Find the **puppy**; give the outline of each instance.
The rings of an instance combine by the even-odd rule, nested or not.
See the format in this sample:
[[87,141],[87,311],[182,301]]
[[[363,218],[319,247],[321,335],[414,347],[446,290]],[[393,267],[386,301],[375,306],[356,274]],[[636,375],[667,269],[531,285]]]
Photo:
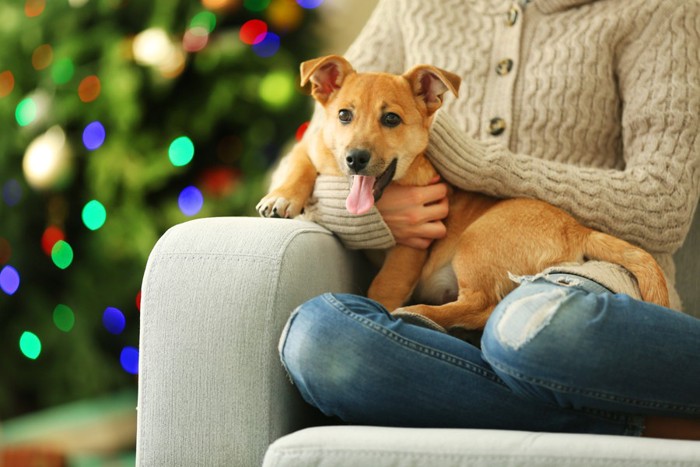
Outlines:
[[[422,315],[447,328],[482,329],[496,304],[516,286],[508,274],[532,275],[556,264],[597,260],[619,264],[633,274],[639,285],[644,300],[668,307],[668,290],[662,271],[650,254],[624,241],[581,225],[565,212],[542,201],[526,199],[498,199],[481,194],[452,189],[449,195],[449,214],[445,221],[447,233],[445,238],[434,242],[429,250],[421,250],[399,245],[389,251],[382,267],[369,288],[368,295],[391,311],[397,310],[410,300],[420,304],[401,309]],[[312,83],[311,94],[324,110],[317,123],[293,149],[275,175],[273,187],[256,207],[262,216],[294,217],[300,213],[312,192],[317,174],[346,175],[353,179],[346,203],[347,210],[358,215],[369,211],[389,183],[425,186],[438,174],[425,155],[432,119],[447,92],[458,93],[460,78],[452,73],[427,65],[418,65],[402,75],[356,72],[344,58],[333,55],[301,63],[301,84]]]

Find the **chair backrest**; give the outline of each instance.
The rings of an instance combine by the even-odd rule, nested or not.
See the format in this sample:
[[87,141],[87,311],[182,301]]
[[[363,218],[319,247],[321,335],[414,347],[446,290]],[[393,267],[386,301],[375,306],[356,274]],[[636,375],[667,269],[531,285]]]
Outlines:
[[676,286],[683,302],[684,312],[700,318],[700,209],[697,208],[690,231],[683,246],[674,256],[677,268],[676,281]]

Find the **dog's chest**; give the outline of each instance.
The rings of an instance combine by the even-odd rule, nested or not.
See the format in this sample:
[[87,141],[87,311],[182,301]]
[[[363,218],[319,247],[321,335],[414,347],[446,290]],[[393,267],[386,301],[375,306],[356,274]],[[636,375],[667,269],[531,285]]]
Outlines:
[[430,276],[421,278],[414,291],[411,302],[433,305],[440,305],[455,301],[458,295],[458,288],[457,277],[450,262]]

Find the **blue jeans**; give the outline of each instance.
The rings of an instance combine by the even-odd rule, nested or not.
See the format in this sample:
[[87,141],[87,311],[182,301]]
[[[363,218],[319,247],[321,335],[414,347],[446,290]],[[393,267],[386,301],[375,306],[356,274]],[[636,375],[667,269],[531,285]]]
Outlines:
[[393,318],[380,304],[360,296],[327,293],[308,301],[293,312],[280,341],[281,361],[305,400],[327,415],[336,416],[348,423],[408,427],[484,428],[558,432],[641,435],[644,416],[700,417],[700,320],[654,305],[636,301],[625,295],[616,295],[591,280],[567,274],[563,282],[549,276],[523,283],[500,303],[487,323],[481,342],[481,349],[455,337]]

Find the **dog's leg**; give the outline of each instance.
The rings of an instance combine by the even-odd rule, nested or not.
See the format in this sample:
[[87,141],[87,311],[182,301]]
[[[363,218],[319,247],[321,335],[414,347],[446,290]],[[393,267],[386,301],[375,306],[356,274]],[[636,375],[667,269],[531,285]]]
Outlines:
[[293,218],[300,214],[304,206],[312,193],[317,176],[317,170],[308,155],[305,145],[297,143],[279,169],[287,171],[281,183],[272,189],[258,204],[256,208],[260,215],[264,217],[272,217]]
[[420,277],[421,272],[428,256],[428,250],[417,249],[402,245],[398,245],[389,251],[382,267],[370,286],[368,293],[368,297],[379,302],[390,311],[397,309],[409,299]]
[[494,304],[489,300],[483,292],[477,291],[470,291],[462,289],[457,300],[443,305],[434,306],[428,305],[417,305],[401,308],[401,311],[419,314],[430,319],[444,328],[449,330],[450,328],[459,327],[470,330],[476,330],[483,329],[488,319],[494,308]]

